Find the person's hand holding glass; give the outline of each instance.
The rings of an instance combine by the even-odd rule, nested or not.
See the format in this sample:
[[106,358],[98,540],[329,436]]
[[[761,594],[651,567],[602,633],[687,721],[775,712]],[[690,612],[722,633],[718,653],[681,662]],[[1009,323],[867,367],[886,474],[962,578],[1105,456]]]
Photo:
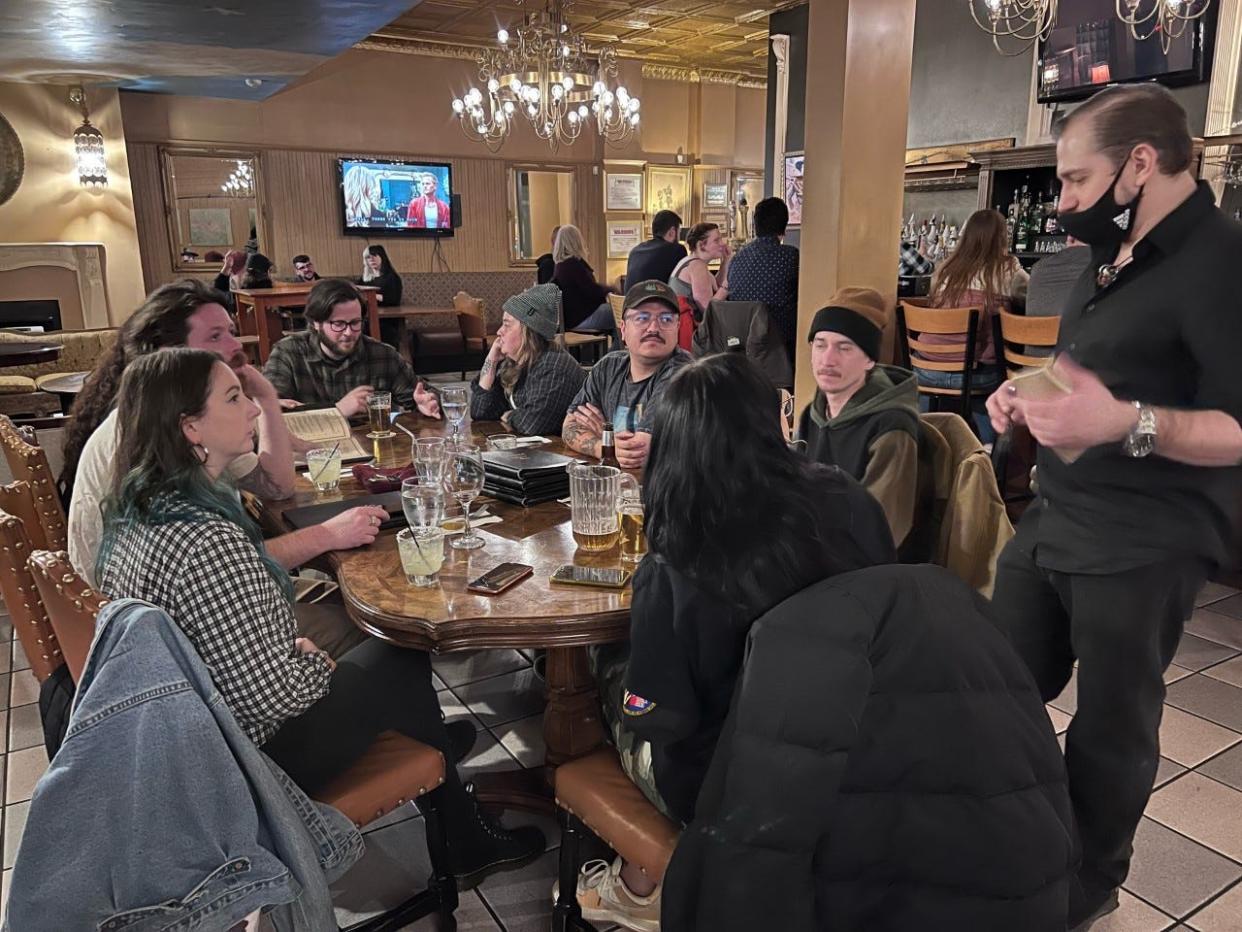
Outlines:
[[470,522],[469,505],[482,491],[484,480],[484,468],[480,448],[471,445],[455,444],[449,446],[445,463],[444,488],[462,506],[464,522],[464,534],[450,542],[454,549],[474,550],[484,546],[484,541],[475,534]]
[[445,417],[449,421],[452,431],[452,443],[460,443],[460,431],[467,412],[469,400],[467,389],[463,387],[451,387],[441,390],[440,407]]

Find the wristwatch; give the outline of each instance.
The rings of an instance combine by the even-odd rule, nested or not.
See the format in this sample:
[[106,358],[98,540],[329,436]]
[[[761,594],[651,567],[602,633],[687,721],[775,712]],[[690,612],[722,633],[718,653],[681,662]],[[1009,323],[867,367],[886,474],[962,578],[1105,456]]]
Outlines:
[[1154,408],[1135,400],[1133,404],[1138,412],[1138,421],[1123,442],[1123,452],[1130,457],[1139,458],[1146,457],[1154,451],[1157,434],[1157,422]]

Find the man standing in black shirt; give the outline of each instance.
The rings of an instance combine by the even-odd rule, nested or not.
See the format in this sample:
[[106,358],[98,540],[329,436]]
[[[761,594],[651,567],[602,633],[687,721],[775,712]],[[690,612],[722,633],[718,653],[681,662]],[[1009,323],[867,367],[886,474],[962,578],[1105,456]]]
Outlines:
[[1092,260],[1063,311],[1056,365],[1071,391],[1053,400],[1022,399],[1004,385],[987,402],[997,432],[1025,422],[1039,444],[1039,496],[999,561],[993,604],[1047,701],[1061,693],[1078,661],[1077,712],[1067,734],[1066,761],[1082,846],[1082,863],[1070,906],[1071,927],[1083,928],[1117,906],[1117,891],[1128,872],[1134,834],[1151,792],[1159,759],[1158,732],[1165,693],[1163,678],[1203,580],[1233,554],[1235,527],[1242,510],[1242,381],[1235,372],[1242,345],[1236,270],[1242,260],[1242,229],[1217,210],[1209,187],[1191,176],[1192,144],[1185,113],[1168,91],[1151,84],[1105,89],[1071,115],[1060,130],[1057,150],[1062,228],[1091,247]]
[[673,210],[661,210],[654,216],[652,227],[652,239],[645,241],[632,249],[628,257],[626,279],[627,289],[641,282],[652,280],[667,284],[677,264],[686,257],[686,249],[679,239],[682,220]]

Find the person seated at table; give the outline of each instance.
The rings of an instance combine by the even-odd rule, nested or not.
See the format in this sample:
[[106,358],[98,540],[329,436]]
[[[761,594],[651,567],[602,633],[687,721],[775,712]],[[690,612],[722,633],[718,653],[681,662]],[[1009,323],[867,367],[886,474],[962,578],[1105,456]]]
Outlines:
[[[728,300],[730,296],[729,271],[732,254],[718,224],[705,222],[694,225],[687,234],[688,255],[677,264],[668,280],[669,287],[691,304],[696,322],[701,320],[712,300]],[[718,260],[720,264],[717,273],[711,273],[708,263]]]
[[[369,245],[362,250],[363,268],[359,283],[380,289],[376,299],[381,306],[395,308],[401,304],[403,291],[403,281],[392,265],[385,248],[381,245]],[[385,319],[380,321],[381,340],[391,346],[399,348],[399,342],[401,329],[398,321]]]
[[919,504],[919,419],[917,383],[911,371],[894,366],[877,365],[888,308],[882,296],[872,288],[841,288],[814,317],[807,340],[811,343],[811,363],[817,386],[815,396],[800,417],[798,436],[807,443],[807,454],[813,461],[838,466],[862,483],[882,506],[894,539],[900,547],[910,534]]
[[246,260],[244,271],[240,285],[241,289],[259,289],[272,288],[274,284],[270,274],[275,267],[271,260],[258,252],[249,255]]
[[317,272],[311,258],[305,254],[300,254],[293,257],[292,264],[295,274],[294,282],[301,283],[318,281],[321,277]]
[[507,830],[482,813],[454,767],[473,745],[475,728],[468,721],[445,725],[432,682],[428,653],[368,639],[333,662],[312,640],[297,637],[288,573],[267,553],[257,526],[247,516],[227,475],[231,462],[249,453],[260,408],[247,399],[234,372],[214,354],[186,347],[150,353],[128,367],[119,392],[120,432],[114,483],[105,504],[105,530],[96,565],[101,591],[111,598],[137,598],[166,610],[211,669],[216,687],[244,733],[312,797],[362,756],[378,734],[390,728],[445,752],[446,762],[441,798],[453,873],[467,878],[544,853],[545,838],[536,827]]
[[554,431],[561,425],[566,408],[579,391],[586,378],[585,372],[566,350],[555,343],[559,320],[560,291],[552,284],[543,284],[511,297],[504,303],[502,323],[477,376],[472,384],[470,416],[475,420],[500,420],[516,434],[529,435]]
[[686,257],[686,248],[679,240],[682,223],[681,217],[673,210],[661,210],[654,215],[651,229],[652,237],[632,248],[627,259],[626,283],[634,284],[648,280],[667,282],[676,266]]
[[242,280],[245,274],[246,254],[243,250],[230,250],[223,255],[221,271],[215,276],[213,283],[215,289],[223,294],[227,299],[224,305],[230,312],[235,312],[236,308],[234,299],[231,292],[241,287]]
[[396,405],[437,419],[440,415],[438,397],[429,390],[395,349],[362,333],[366,322],[361,295],[353,285],[342,279],[323,279],[310,291],[304,311],[308,329],[287,335],[274,345],[263,371],[281,398],[304,404],[334,404],[346,418],[366,413],[369,396],[376,391],[390,392]]
[[[655,421],[642,491],[649,551],[633,578],[630,642],[593,649],[592,660],[600,687],[604,717],[626,773],[657,808],[681,825],[693,820],[698,796],[730,706],[752,622],[769,609],[814,582],[857,569],[896,561],[892,539],[881,506],[854,480],[840,469],[812,462],[790,450],[778,421],[779,391],[754,363],[739,354],[719,354],[699,359],[682,369],[667,385]],[[578,897],[586,918],[640,928],[658,928],[661,892],[638,868],[619,859],[610,868],[588,865],[579,881]]]
[[[74,405],[73,416],[66,429],[60,489],[68,511],[68,550],[71,564],[88,583],[95,585],[95,562],[103,532],[102,505],[115,477],[118,436],[117,395],[126,368],[141,357],[165,347],[186,346],[214,353],[234,370],[248,397],[263,411],[257,423],[258,447],[230,462],[229,477],[238,487],[268,500],[291,497],[295,489],[294,452],[304,451],[305,445],[289,434],[276,391],[260,371],[249,365],[221,301],[223,295],[198,280],[186,279],[157,288],[122,327],[115,343],[88,377]],[[328,551],[350,549],[371,543],[378,532],[374,519],[387,516],[381,508],[361,507],[347,510],[320,525],[291,532],[267,541],[268,552],[286,569],[293,569]],[[366,636],[335,605],[299,605],[300,628],[334,655],[364,640]]]
[[556,234],[553,251],[555,266],[551,282],[561,289],[565,331],[595,331],[615,334],[616,322],[607,298],[611,291],[608,287],[597,282],[592,268],[587,261],[585,243],[577,226],[563,225]]
[[586,380],[571,403],[562,425],[562,439],[569,448],[589,456],[600,458],[604,425],[613,425],[616,455],[622,468],[636,470],[645,466],[651,439],[651,427],[662,393],[676,371],[691,361],[690,355],[678,347],[679,306],[676,294],[663,282],[649,281],[633,284],[624,299],[621,334],[626,349],[609,353],[593,366]]
[[[552,252],[541,254],[536,260],[537,276],[536,284],[546,284],[552,281],[555,270],[555,262]],[[557,236],[561,227],[558,225],[553,227],[551,235],[551,245],[554,250]]]

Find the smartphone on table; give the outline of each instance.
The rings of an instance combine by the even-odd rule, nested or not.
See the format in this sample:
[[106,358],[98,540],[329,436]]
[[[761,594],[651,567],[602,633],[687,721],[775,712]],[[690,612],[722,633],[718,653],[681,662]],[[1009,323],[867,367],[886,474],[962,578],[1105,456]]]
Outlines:
[[529,565],[511,562],[506,562],[499,565],[473,580],[469,581],[466,587],[468,591],[491,595],[498,594],[510,588],[533,573],[533,567]]
[[630,571],[618,568],[589,567],[567,564],[560,566],[550,578],[551,583],[617,589],[624,588],[632,575]]

